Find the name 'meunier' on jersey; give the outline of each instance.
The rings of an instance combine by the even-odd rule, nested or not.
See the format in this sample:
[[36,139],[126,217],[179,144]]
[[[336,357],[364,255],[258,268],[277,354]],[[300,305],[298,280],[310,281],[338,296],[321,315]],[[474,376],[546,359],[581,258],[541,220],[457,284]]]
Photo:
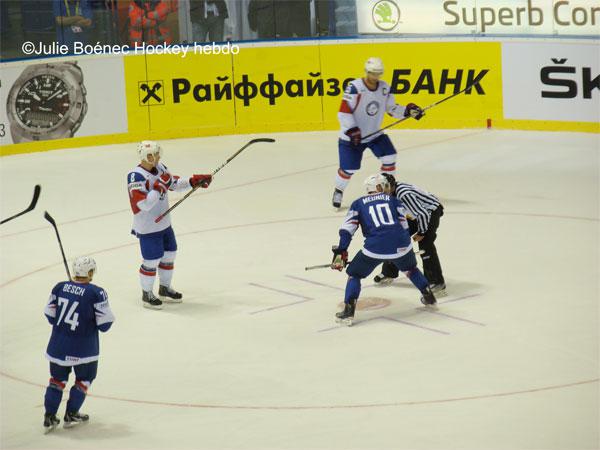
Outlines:
[[47,305],[44,312],[49,322],[52,326],[52,333],[47,347],[46,358],[50,361],[62,366],[71,366],[99,360],[99,331],[107,332],[115,319],[108,302],[108,297],[105,291],[98,286],[91,283],[65,282],[60,282],[53,288]]
[[[341,128],[340,133],[340,139],[347,141],[351,139],[345,134],[350,128],[358,127],[361,131],[362,136],[366,136],[379,130],[385,113],[395,118],[402,118],[406,107],[396,104],[394,96],[390,91],[390,87],[385,81],[379,80],[375,90],[370,90],[366,85],[363,79],[359,78],[350,82],[345,90],[338,115]],[[363,141],[365,143],[377,138],[381,133],[378,133]]]
[[408,225],[403,204],[397,198],[386,194],[380,193],[363,196],[353,202],[340,229],[340,248],[347,248],[352,237],[360,225],[362,233],[365,238],[362,251],[367,256],[378,259],[393,259],[398,258],[412,251],[412,242],[408,230]]
[[129,196],[131,208],[134,215],[133,220],[132,232],[137,235],[157,232],[168,228],[171,224],[170,215],[165,216],[160,222],[156,223],[155,220],[169,208],[168,198],[168,194],[161,194],[157,191],[151,189],[155,182],[160,179],[164,180],[169,179],[168,188],[171,191],[182,191],[190,188],[189,180],[172,175],[164,164],[160,163],[150,172],[139,165],[130,172],[127,179]]

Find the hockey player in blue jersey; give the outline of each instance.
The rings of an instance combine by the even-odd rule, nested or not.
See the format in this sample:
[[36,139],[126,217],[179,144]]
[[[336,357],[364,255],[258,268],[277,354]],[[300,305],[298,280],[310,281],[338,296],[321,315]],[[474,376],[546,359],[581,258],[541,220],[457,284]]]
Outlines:
[[340,271],[347,265],[348,257],[347,250],[354,234],[360,225],[365,240],[362,248],[347,267],[348,280],[346,285],[344,301],[344,310],[336,314],[337,321],[348,325],[352,325],[357,301],[361,290],[361,279],[368,277],[378,265],[385,261],[391,262],[408,277],[421,293],[421,302],[426,305],[436,305],[436,300],[425,277],[417,267],[417,262],[414,254],[403,205],[397,198],[385,193],[389,188],[387,180],[382,174],[369,176],[365,182],[367,194],[353,202],[339,232],[339,244],[333,249],[334,255],[331,268]]
[[52,331],[45,356],[50,362],[50,379],[45,395],[45,415],[43,425],[46,433],[52,431],[61,422],[56,416],[70,372],[74,368],[75,382],[70,390],[64,417],[64,427],[68,428],[89,421],[89,416],[79,412],[84,401],[89,387],[96,377],[99,355],[99,331],[107,332],[115,319],[109,305],[107,294],[103,289],[91,282],[96,271],[96,262],[90,257],[83,256],[76,259],[73,263],[74,281],[60,282],[53,288],[44,313],[52,326]]

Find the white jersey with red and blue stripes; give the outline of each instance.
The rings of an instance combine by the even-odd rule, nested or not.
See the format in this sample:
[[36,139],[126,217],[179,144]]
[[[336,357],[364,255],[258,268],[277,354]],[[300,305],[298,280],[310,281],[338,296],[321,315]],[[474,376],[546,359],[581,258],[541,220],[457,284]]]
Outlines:
[[360,225],[364,239],[362,252],[367,256],[378,259],[396,259],[412,251],[412,244],[408,229],[408,225],[403,204],[397,198],[387,194],[379,193],[361,197],[353,202],[339,231],[340,237],[339,249],[347,249],[354,234]]
[[153,233],[161,231],[171,226],[170,215],[165,216],[160,222],[156,223],[155,220],[169,208],[168,194],[161,194],[157,191],[151,189],[155,182],[160,179],[167,184],[170,191],[182,191],[190,188],[190,180],[172,176],[167,168],[164,164],[160,163],[150,171],[144,169],[140,164],[127,175],[128,190],[131,208],[134,215],[133,220],[132,232],[137,235]]
[[[351,140],[345,133],[351,128],[358,127],[361,131],[362,136],[366,136],[379,130],[385,113],[396,118],[402,118],[405,110],[404,106],[396,104],[394,96],[390,91],[389,85],[385,81],[379,80],[375,90],[370,90],[366,85],[363,79],[359,78],[352,81],[346,87],[338,114],[338,118],[341,126],[339,138],[345,141]],[[377,133],[363,141],[363,143],[369,142],[381,135],[383,133]]]

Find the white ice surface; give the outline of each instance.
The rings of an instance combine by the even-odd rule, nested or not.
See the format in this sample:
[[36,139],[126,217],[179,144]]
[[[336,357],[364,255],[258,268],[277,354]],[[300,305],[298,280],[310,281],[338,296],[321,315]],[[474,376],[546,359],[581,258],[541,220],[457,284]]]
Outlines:
[[[157,311],[142,309],[137,272],[140,260],[136,239],[129,234],[131,217],[125,185],[127,171],[137,164],[134,144],[17,155],[0,159],[1,217],[5,218],[27,207],[35,183],[43,185],[37,210],[0,227],[1,449],[593,449],[599,446],[599,135],[588,134],[462,130],[458,131],[397,131],[390,134],[398,150],[398,177],[438,194],[446,206],[437,241],[450,295],[441,299],[437,314],[421,310],[418,292],[403,279],[386,288],[374,288],[371,277],[363,282],[363,300],[390,300],[384,309],[357,312],[357,325],[339,329],[332,318],[344,296],[345,275],[329,270],[304,271],[304,266],[329,262],[343,214],[329,207],[337,159],[336,132],[275,134],[276,143],[251,146],[218,174],[210,188],[189,198],[172,215],[179,246],[173,285],[185,294],[184,303]],[[42,313],[50,288],[66,276],[53,230],[42,216],[46,209],[57,219],[68,258],[90,253],[100,267],[94,281],[107,289],[117,320],[110,332],[101,336],[101,357],[98,376],[82,410],[92,415],[89,425],[42,436],[43,394],[49,375],[44,353],[50,329]],[[175,174],[208,173],[255,135],[164,141],[164,161]],[[379,168],[376,160],[368,153],[346,192],[344,204],[362,194],[362,180]],[[350,253],[359,250],[362,239],[358,232]],[[172,204],[182,194],[171,194]]]

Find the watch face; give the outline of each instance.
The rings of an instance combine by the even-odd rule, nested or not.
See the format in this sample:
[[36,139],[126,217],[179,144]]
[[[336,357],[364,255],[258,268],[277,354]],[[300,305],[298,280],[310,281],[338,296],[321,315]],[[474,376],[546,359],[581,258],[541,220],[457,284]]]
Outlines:
[[70,103],[69,94],[67,86],[63,80],[53,75],[47,74],[43,74],[30,79],[24,83],[17,93],[15,101],[15,115],[22,125],[30,129],[42,131],[47,131],[54,128],[59,125],[70,109]]

